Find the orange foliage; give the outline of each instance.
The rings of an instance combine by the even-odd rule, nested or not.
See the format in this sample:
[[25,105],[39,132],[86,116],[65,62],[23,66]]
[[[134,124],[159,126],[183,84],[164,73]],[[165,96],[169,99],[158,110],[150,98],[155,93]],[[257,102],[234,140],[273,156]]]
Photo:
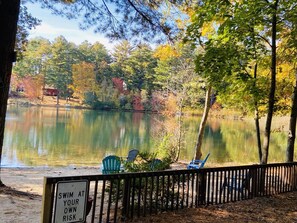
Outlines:
[[175,96],[172,94],[170,94],[167,99],[165,103],[165,107],[163,113],[167,115],[173,115],[177,113],[178,109],[177,100],[176,96]]
[[31,99],[37,99],[42,93],[43,77],[39,76],[31,77],[30,76],[22,78],[18,77],[17,76],[13,74],[11,80],[11,87],[12,91],[20,92],[23,96],[28,98]]
[[73,74],[73,85],[69,86],[74,92],[75,95],[82,98],[84,94],[85,93],[89,91],[94,91],[94,89],[96,85],[96,78],[94,70],[94,64],[90,63],[82,62],[83,63],[75,64],[72,66]]
[[112,81],[116,89],[122,94],[127,94],[130,92],[124,88],[124,81],[122,79],[118,78],[112,78]]
[[27,77],[23,79],[23,84],[25,89],[24,94],[24,95],[30,99],[34,99],[38,98],[41,94],[42,82],[38,77]]
[[134,97],[133,95],[133,109],[137,111],[143,111],[144,109],[144,108],[141,102],[141,96],[139,96],[135,95]]

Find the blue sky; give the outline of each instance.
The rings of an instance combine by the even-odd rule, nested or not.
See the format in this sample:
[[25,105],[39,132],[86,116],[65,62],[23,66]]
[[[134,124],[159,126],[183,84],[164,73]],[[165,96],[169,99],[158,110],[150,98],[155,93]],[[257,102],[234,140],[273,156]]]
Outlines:
[[42,20],[41,25],[35,29],[30,32],[29,38],[39,37],[40,36],[48,39],[52,41],[57,37],[61,35],[65,37],[69,42],[73,42],[77,45],[86,40],[92,43],[97,41],[104,45],[108,50],[112,50],[113,44],[106,38],[104,36],[97,33],[94,33],[92,29],[86,30],[79,30],[79,21],[75,20],[69,20],[56,15],[51,14],[50,10],[46,9],[42,9],[39,4],[33,3],[35,4],[27,3],[26,6],[31,14],[38,19]]

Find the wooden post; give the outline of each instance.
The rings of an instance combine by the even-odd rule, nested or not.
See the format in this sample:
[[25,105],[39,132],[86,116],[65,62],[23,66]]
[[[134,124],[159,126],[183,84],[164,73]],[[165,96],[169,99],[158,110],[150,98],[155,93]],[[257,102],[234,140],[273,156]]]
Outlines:
[[41,222],[44,223],[51,223],[52,219],[53,210],[54,192],[54,185],[49,183],[48,182],[48,178],[44,176],[43,196],[42,199],[42,209]]
[[122,206],[123,204],[122,213],[121,220],[125,222],[129,216],[129,204],[130,188],[130,178],[127,178],[127,176],[124,180],[124,190],[123,199]]
[[293,191],[296,191],[297,189],[297,166],[295,162],[293,165],[293,175],[292,173],[293,177],[293,181],[292,179],[293,183]]
[[198,206],[202,204],[206,204],[206,172],[202,171],[198,174],[197,178],[198,176],[198,185],[195,186],[198,187]]
[[258,192],[258,178],[257,169],[255,168],[251,168],[253,169],[249,169],[249,174],[251,174],[251,178],[252,182],[249,195],[248,196],[250,199],[256,196],[257,196]]

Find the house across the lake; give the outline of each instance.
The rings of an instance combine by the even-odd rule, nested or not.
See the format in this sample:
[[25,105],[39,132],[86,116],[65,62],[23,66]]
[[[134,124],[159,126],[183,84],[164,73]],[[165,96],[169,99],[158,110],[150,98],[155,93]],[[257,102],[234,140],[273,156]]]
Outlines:
[[43,95],[50,96],[57,96],[59,94],[59,90],[54,88],[43,88]]

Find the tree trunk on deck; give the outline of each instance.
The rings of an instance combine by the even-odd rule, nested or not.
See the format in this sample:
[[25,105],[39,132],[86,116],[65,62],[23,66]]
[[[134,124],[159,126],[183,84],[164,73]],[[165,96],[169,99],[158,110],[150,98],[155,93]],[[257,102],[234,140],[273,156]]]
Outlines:
[[294,149],[296,130],[297,111],[297,71],[296,69],[295,79],[295,83],[292,101],[291,113],[290,117],[289,130],[287,142],[286,158],[286,162],[293,162],[294,160]]
[[265,128],[264,135],[263,145],[262,150],[262,155],[261,164],[267,164],[268,160],[269,147],[270,139],[271,127],[273,115],[274,105],[275,101],[276,79],[276,44],[277,22],[277,12],[278,0],[276,0],[272,7],[273,7],[272,23],[271,46],[271,77],[269,99],[268,106],[268,110]]
[[[12,68],[12,64],[15,59],[15,55],[14,50],[16,37],[17,25],[18,18],[20,6],[20,0],[0,0],[0,28],[1,32],[0,39],[0,172],[1,170],[1,163],[4,135],[5,119],[7,108],[7,103],[9,91],[10,83]],[[4,186],[1,180],[1,171],[0,174],[0,186]]]
[[[260,119],[259,115],[258,104],[257,99],[255,99],[254,104],[255,108],[254,117],[256,130],[257,142],[259,158],[259,159],[261,163],[262,158],[262,154],[261,139],[260,126],[259,119]],[[258,67],[257,62],[254,67],[254,87],[256,88],[257,73],[257,69]]]
[[208,116],[211,105],[211,94],[212,88],[213,87],[209,86],[206,92],[205,103],[203,115],[200,123],[199,130],[197,138],[197,141],[195,147],[195,155],[194,159],[196,160],[201,159],[202,154],[201,150],[203,137],[204,136],[204,132]]

